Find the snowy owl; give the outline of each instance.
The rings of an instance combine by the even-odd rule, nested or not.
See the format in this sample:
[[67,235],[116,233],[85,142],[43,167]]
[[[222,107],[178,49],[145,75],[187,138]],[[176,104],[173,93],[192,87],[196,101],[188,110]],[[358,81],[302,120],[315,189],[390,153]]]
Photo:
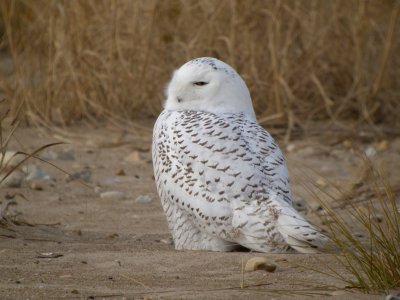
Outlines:
[[167,97],[164,110],[158,118],[154,127],[152,153],[156,184],[161,201],[175,245],[176,249],[220,251],[232,251],[239,245],[259,252],[290,252],[296,250],[303,253],[316,253],[324,247],[327,238],[321,234],[311,225],[292,207],[287,168],[280,149],[270,134],[257,123],[250,96],[247,86],[234,69],[220,60],[205,57],[191,60],[175,71],[167,89]]

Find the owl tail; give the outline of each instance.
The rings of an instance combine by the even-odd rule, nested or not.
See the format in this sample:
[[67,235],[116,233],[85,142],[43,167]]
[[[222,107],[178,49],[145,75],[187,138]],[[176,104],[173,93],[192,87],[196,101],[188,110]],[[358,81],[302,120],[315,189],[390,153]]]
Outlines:
[[329,250],[330,246],[328,246],[329,240],[326,236],[322,234],[314,227],[310,224],[292,207],[287,206],[282,209],[277,221],[277,228],[283,237],[286,242],[293,248],[299,252],[304,253],[315,253],[324,252]]

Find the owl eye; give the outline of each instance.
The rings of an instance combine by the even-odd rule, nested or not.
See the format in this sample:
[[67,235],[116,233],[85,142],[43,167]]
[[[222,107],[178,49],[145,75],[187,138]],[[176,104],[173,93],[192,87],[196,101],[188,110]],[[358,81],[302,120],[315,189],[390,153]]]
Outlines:
[[203,86],[208,84],[208,82],[200,81],[198,82],[193,82],[194,85],[199,86]]

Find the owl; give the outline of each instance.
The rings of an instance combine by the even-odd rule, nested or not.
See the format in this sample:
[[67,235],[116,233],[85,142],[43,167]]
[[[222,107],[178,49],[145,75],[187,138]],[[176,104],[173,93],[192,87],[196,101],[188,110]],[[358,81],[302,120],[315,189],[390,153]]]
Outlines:
[[164,109],[156,121],[153,132],[152,157],[156,184],[161,202],[176,249],[183,250],[233,251],[240,246],[260,252],[290,252],[315,253],[321,251],[326,243],[327,238],[301,216],[292,206],[291,193],[286,164],[278,145],[267,131],[257,123],[249,91],[245,83],[235,70],[224,62],[214,58],[203,57],[191,60],[175,71],[167,88]]

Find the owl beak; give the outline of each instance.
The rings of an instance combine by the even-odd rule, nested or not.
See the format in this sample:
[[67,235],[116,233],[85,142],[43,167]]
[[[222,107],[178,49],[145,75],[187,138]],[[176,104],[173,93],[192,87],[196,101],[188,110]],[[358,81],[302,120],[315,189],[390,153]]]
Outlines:
[[179,103],[180,103],[184,100],[180,97],[177,97],[178,104]]

